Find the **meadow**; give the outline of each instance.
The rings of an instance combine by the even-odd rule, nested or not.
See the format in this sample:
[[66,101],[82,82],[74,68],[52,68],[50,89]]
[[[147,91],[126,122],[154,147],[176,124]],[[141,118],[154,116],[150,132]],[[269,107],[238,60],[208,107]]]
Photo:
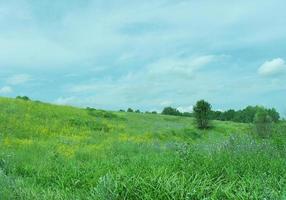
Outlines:
[[228,122],[212,121],[212,128],[205,130],[200,130],[196,128],[193,118],[151,114],[116,112],[110,112],[92,109],[84,109],[65,106],[58,106],[39,102],[0,98],[0,200],[42,200],[117,199],[143,199],[150,200],[192,199],[196,200],[203,199],[286,199],[286,123],[280,122],[276,124],[272,136],[266,139],[259,138],[255,135],[252,124]]

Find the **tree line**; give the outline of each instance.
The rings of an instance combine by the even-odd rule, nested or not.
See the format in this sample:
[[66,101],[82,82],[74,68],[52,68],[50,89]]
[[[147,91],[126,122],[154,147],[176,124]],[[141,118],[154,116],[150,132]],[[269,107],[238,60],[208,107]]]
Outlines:
[[[262,110],[266,112],[269,117],[274,121],[272,122],[278,122],[280,118],[279,112],[274,108],[269,109],[261,106],[247,106],[246,108],[239,110],[230,109],[226,111],[218,111],[210,110],[208,114],[210,120],[230,121],[242,123],[253,123],[256,113],[257,113]],[[181,116],[191,117],[195,117],[195,110],[192,111],[194,112],[181,112],[177,109],[172,107],[165,107],[162,112],[162,114],[166,115]]]
[[[263,138],[268,137],[272,135],[273,131],[272,132],[273,123],[277,123],[279,121],[280,117],[279,113],[273,108],[271,109],[265,108],[261,106],[249,106],[244,109],[236,111],[234,110],[229,110],[224,112],[220,111],[212,111],[212,107],[211,104],[203,100],[199,100],[193,108],[193,112],[190,114],[195,118],[197,125],[198,129],[205,129],[210,128],[210,120],[216,120],[231,121],[247,123],[253,123],[257,134],[258,135]],[[181,113],[176,109],[170,107],[166,107],[162,112],[162,114],[179,115],[183,116],[185,113]]]

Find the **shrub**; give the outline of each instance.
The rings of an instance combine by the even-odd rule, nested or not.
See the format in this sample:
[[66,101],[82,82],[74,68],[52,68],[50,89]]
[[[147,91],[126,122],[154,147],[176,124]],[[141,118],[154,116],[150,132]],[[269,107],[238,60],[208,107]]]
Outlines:
[[201,100],[197,102],[193,109],[197,124],[198,128],[203,129],[205,129],[209,127],[209,121],[211,109],[211,105],[207,102],[203,100]]
[[133,109],[129,108],[128,107],[127,112],[134,112]]
[[30,98],[26,96],[17,96],[16,99],[18,99],[26,101],[30,101]]
[[181,116],[182,114],[175,108],[169,107],[165,107],[162,112],[162,114],[167,115]]
[[279,113],[277,112],[275,108],[269,109],[264,108],[260,106],[247,106],[247,107],[241,110],[238,110],[236,111],[232,109],[225,111],[211,111],[210,119],[214,120],[231,121],[243,123],[253,123],[253,122],[255,115],[259,110],[264,109],[266,109],[265,110],[275,123],[279,121],[280,117]]
[[105,118],[110,119],[119,117],[117,115],[111,112],[106,111],[102,110],[97,110],[93,108],[87,108],[88,114],[95,117]]
[[272,131],[272,124],[273,120],[272,119],[269,115],[267,111],[267,110],[261,108],[261,110],[257,112],[254,118],[254,122],[256,131],[259,136],[263,138],[270,136]]

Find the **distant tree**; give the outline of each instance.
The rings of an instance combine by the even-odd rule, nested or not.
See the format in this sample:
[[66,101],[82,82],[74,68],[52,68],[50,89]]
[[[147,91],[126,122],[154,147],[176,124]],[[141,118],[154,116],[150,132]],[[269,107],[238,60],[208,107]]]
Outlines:
[[210,119],[214,120],[231,121],[242,123],[252,123],[254,122],[254,118],[257,112],[263,109],[267,112],[270,117],[272,118],[273,122],[277,122],[280,120],[280,116],[278,112],[273,108],[271,109],[267,109],[263,107],[259,106],[247,106],[247,107],[241,110],[236,111],[232,109],[228,110],[224,112],[218,111],[211,111],[210,114]]
[[138,113],[141,113],[139,109],[138,109],[134,112]]
[[30,98],[26,96],[17,96],[16,99],[18,99],[26,101],[30,101]]
[[197,102],[193,109],[197,124],[198,128],[203,129],[205,129],[209,127],[209,122],[211,110],[211,105],[207,102],[203,100],[201,100]]
[[256,114],[254,118],[254,123],[256,130],[257,133],[260,137],[265,138],[271,135],[272,131],[272,124],[273,120],[272,119],[269,115],[267,110],[262,108],[256,113]]
[[129,108],[128,107],[127,112],[134,112],[133,109]]
[[97,109],[90,107],[86,107],[86,110],[91,111],[95,111]]
[[243,115],[242,116],[242,122],[247,123],[252,123],[257,112],[261,110],[261,107],[257,106],[247,106],[246,108],[242,110]]
[[120,108],[119,112],[125,112],[125,110],[121,109]]
[[157,112],[156,111],[152,111],[151,114],[157,114]]
[[271,108],[273,109],[268,109],[268,114],[272,119],[274,123],[275,121],[275,123],[279,121],[280,117],[280,115],[276,110],[275,108]]
[[178,116],[182,116],[182,112],[181,114],[180,111],[175,108],[169,107],[165,107],[162,112],[163,115],[171,115]]
[[229,110],[227,110],[227,111],[223,113],[223,118],[222,116],[223,120],[224,121],[232,121],[234,118],[236,113],[235,110],[231,109]]
[[223,115],[224,114],[220,111],[210,111],[210,119],[215,120],[224,120]]

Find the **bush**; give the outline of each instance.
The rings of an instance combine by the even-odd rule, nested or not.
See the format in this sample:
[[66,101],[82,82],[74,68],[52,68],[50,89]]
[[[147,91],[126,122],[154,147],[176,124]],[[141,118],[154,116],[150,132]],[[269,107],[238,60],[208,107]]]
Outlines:
[[87,110],[89,115],[96,117],[111,119],[119,117],[117,115],[111,112],[106,111],[102,110],[97,110],[93,108],[88,108],[85,110]]
[[165,107],[162,112],[162,114],[167,115],[181,116],[182,114],[175,108],[169,107]]
[[128,107],[127,112],[134,112],[133,109],[129,108]]
[[30,101],[30,98],[26,96],[17,96],[16,99],[18,99],[26,101]]
[[254,118],[254,122],[256,131],[259,136],[263,138],[268,137],[271,135],[272,131],[272,125],[273,121],[271,117],[269,115],[267,111],[268,110],[262,109],[261,110],[257,112]]
[[279,121],[280,117],[279,113],[277,112],[275,108],[269,109],[264,108],[260,106],[247,106],[247,107],[241,110],[238,110],[236,111],[232,109],[225,111],[211,111],[210,119],[214,120],[231,121],[243,123],[253,123],[253,122],[255,115],[259,110],[264,109],[272,119],[275,123]]
[[197,102],[193,109],[197,124],[198,128],[203,129],[205,129],[209,127],[209,121],[211,109],[211,105],[207,102],[203,100],[201,100]]

